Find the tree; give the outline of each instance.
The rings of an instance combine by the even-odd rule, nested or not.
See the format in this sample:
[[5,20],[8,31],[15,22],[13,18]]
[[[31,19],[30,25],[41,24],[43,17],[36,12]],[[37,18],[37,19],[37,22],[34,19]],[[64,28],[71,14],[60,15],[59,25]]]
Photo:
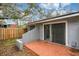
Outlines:
[[19,9],[18,9],[16,4],[10,4],[12,3],[6,4],[8,3],[3,3],[2,5],[3,17],[5,18],[9,18],[16,19],[21,18],[21,13]]
[[[43,6],[40,6],[40,4],[31,3],[27,4],[29,7],[25,10],[25,16],[28,16],[29,15],[31,19],[36,20],[37,19],[51,18],[51,17],[60,16],[60,15],[67,14],[67,13],[71,13],[70,11],[72,10],[70,10],[70,7],[68,9],[64,8],[66,5],[69,5],[69,4],[63,4],[63,3],[55,3],[55,4],[57,4],[57,5],[54,5],[54,3],[53,4],[50,4],[51,7],[50,7],[50,9],[47,9],[47,8],[49,8],[48,6],[45,6],[46,7],[46,9],[45,8],[43,8]],[[49,5],[49,4],[45,4],[45,5]],[[48,10],[46,11],[46,10]],[[31,16],[30,16],[31,15]]]
[[30,3],[27,4],[29,7],[24,11],[25,13],[24,17],[25,16],[31,15],[30,19],[31,18],[32,20],[34,16],[38,16],[39,14],[39,19],[41,19],[45,14],[44,13],[44,9],[39,6],[39,4],[33,3],[28,4]]

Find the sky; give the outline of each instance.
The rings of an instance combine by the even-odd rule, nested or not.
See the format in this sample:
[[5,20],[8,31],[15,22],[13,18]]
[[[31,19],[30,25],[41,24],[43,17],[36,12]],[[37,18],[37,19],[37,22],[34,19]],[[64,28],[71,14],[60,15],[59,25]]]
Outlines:
[[[55,10],[59,10],[60,9],[61,11],[61,8],[59,8],[59,3],[39,3],[38,5],[42,8],[46,9],[45,10],[45,14],[46,13],[53,9],[54,7]],[[74,12],[79,11],[79,3],[62,3],[61,6],[66,10],[69,9],[73,11],[71,12]],[[19,3],[18,6],[19,9],[23,11],[27,9],[28,7],[27,3]],[[35,15],[33,15],[32,19],[37,19],[38,17],[38,20],[40,16],[38,15],[33,16]],[[66,13],[65,11],[63,12]]]
[[28,8],[28,5],[25,3],[18,3],[18,8],[23,11]]
[[[53,9],[51,8],[55,8],[58,9],[59,3],[46,3],[48,4],[44,3],[45,4],[41,3],[40,2],[39,6],[48,10]],[[62,7],[66,9],[69,8],[75,11],[75,10],[79,10],[79,3],[64,3],[63,2]],[[27,3],[19,3],[18,6],[19,9],[23,11],[28,8],[28,7]]]

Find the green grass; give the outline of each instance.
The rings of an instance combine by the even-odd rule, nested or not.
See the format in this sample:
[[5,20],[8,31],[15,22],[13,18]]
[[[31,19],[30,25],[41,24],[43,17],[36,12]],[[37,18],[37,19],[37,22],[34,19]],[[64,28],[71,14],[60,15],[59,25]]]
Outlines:
[[0,46],[6,46],[16,44],[16,39],[10,39],[6,40],[0,40]]

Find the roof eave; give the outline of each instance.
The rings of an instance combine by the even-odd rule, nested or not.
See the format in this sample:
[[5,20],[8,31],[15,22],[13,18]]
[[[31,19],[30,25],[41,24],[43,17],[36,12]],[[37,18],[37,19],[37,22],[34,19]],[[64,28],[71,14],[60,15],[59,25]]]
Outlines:
[[62,19],[73,17],[79,16],[79,12],[77,13],[76,13],[64,16],[54,18],[50,18],[45,20],[41,20],[28,23],[30,25],[32,25],[42,23],[46,22],[53,21],[57,20]]

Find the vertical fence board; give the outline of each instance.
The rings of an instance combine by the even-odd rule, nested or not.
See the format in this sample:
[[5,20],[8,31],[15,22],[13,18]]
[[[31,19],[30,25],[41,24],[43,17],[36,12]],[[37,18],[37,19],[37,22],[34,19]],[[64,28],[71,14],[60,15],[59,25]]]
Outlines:
[[22,37],[22,35],[24,32],[25,31],[21,28],[0,28],[0,40],[13,39],[17,38]]

